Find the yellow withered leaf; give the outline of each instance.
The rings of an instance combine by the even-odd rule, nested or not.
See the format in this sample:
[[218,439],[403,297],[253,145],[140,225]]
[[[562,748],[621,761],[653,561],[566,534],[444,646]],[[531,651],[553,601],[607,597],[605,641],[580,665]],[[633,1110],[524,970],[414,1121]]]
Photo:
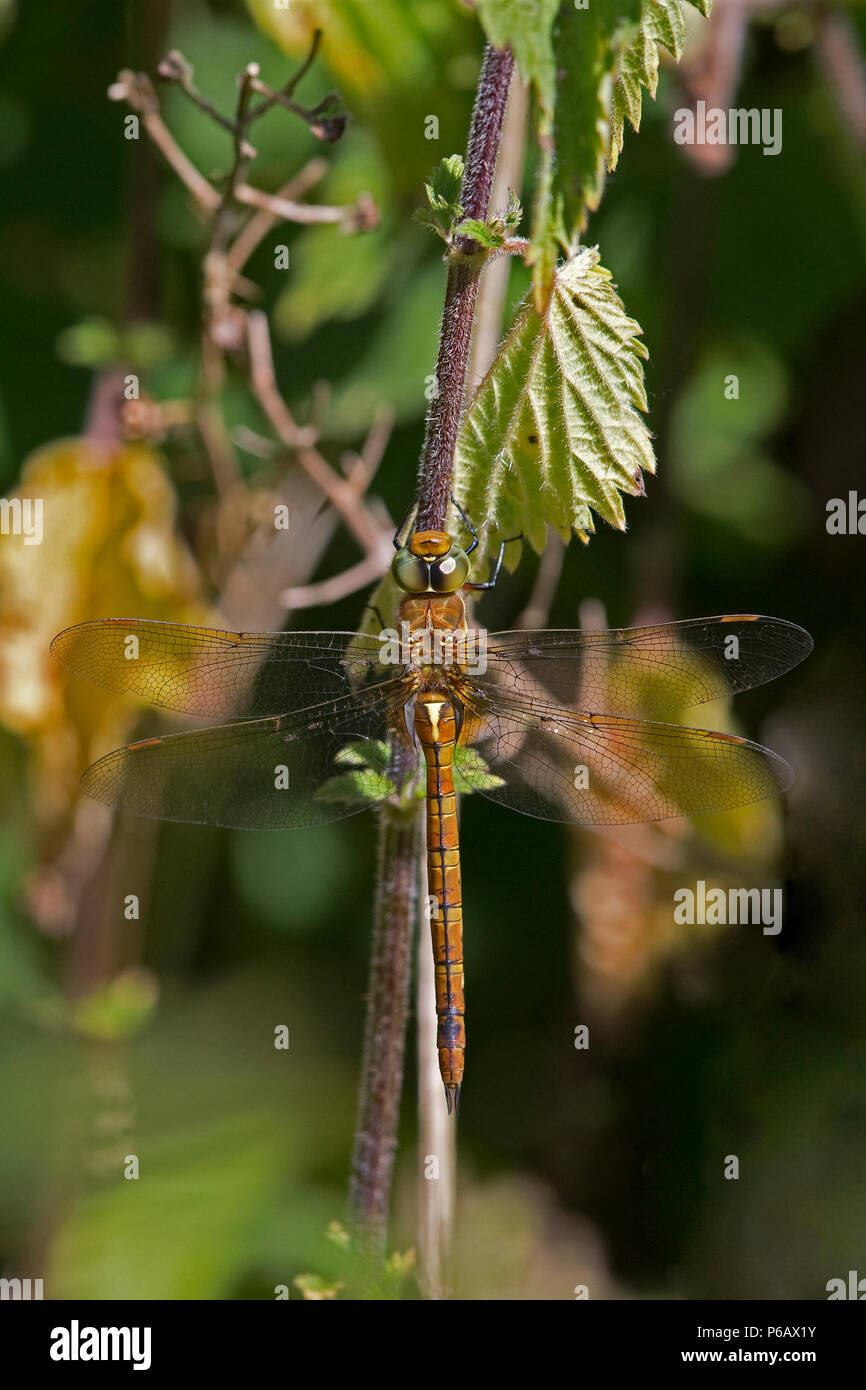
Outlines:
[[395,84],[406,85],[427,80],[435,61],[435,44],[449,33],[454,18],[445,10],[415,8],[400,0],[377,0],[374,5],[365,0],[293,0],[277,7],[272,0],[246,0],[253,20],[284,52],[300,58],[309,47],[316,30],[322,31],[322,53],[343,95],[389,95]]
[[42,447],[24,463],[18,488],[7,497],[6,524],[0,540],[0,722],[32,743],[37,756],[36,805],[49,819],[64,812],[76,797],[79,773],[113,738],[122,741],[135,713],[128,702],[100,692],[69,676],[51,657],[48,646],[59,630],[88,619],[116,616],[199,622],[207,619],[197,567],[176,529],[176,495],[156,453],[142,444],[124,444],[109,448],[75,437]]

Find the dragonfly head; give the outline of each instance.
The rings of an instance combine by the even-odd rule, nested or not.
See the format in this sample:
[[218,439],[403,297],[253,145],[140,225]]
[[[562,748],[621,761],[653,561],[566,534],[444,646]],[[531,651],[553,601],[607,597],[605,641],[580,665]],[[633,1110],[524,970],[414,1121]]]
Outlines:
[[443,594],[455,592],[463,586],[469,576],[470,564],[467,554],[447,533],[439,531],[419,531],[411,534],[406,544],[397,552],[392,563],[392,575],[404,591],[415,594]]

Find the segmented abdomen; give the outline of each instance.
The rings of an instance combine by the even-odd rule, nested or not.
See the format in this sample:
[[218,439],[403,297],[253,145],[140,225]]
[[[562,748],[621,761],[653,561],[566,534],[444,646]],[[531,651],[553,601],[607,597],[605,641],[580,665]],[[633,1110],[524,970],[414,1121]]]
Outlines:
[[462,903],[458,828],[453,776],[453,761],[457,732],[454,708],[444,696],[427,691],[416,698],[414,728],[425,757],[427,772],[427,842],[429,906],[435,969],[438,1057],[449,1110],[458,1104],[463,1075],[465,1042],[462,921]]

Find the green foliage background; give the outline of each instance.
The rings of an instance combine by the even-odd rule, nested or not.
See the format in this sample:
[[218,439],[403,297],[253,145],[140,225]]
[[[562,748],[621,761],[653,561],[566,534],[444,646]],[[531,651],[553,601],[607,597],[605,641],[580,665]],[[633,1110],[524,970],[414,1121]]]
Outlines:
[[[573,1028],[590,1017],[568,886],[583,849],[563,831],[467,798],[463,820],[471,1052],[460,1125],[463,1191],[455,1280],[469,1298],[568,1298],[584,1276],[605,1296],[811,1298],[863,1260],[866,1020],[864,748],[863,538],[826,535],[826,501],[862,486],[866,181],[830,88],[786,10],[750,29],[737,105],[783,109],[785,142],[778,158],[747,147],[721,179],[700,176],[671,141],[672,111],[681,103],[675,72],[666,66],[587,229],[647,345],[648,420],[660,466],[643,499],[626,499],[627,535],[600,523],[590,545],[570,547],[549,623],[575,627],[582,599],[602,599],[610,624],[721,612],[768,612],[800,622],[817,637],[814,657],[784,682],[738,701],[742,729],[776,745],[797,766],[780,866],[786,889],[786,927],[776,939],[746,927],[680,941],[613,1026],[594,1026],[589,1054],[573,1050]],[[346,1278],[339,1244],[322,1233],[343,1215],[358,1070],[373,878],[374,826],[369,816],[290,836],[231,834],[173,826],[160,831],[143,962],[161,984],[155,1008],[144,985],[101,1006],[131,1022],[119,1044],[62,1012],[65,942],[37,936],[22,906],[34,859],[32,777],[19,739],[3,731],[0,746],[0,1266],[48,1279],[48,1294],[88,1297],[264,1298],[303,1273]],[[232,0],[120,5],[114,0],[46,1],[4,14],[0,111],[0,492],[11,490],[31,449],[80,430],[101,333],[122,321],[130,262],[161,336],[143,352],[149,389],[168,396],[188,389],[194,371],[201,230],[167,171],[154,173],[152,238],[135,237],[137,149],[122,139],[122,112],[103,95],[119,69],[176,45],[194,61],[200,88],[231,102],[236,71],[253,58],[275,83],[288,71],[288,59]],[[338,84],[355,118],[321,193],[337,201],[368,188],[384,211],[380,228],[364,238],[289,228],[292,273],[275,272],[265,247],[249,269],[274,309],[278,379],[301,413],[321,377],[333,383],[328,426],[334,448],[357,444],[382,401],[394,405],[397,427],[376,485],[397,517],[413,489],[442,298],[441,247],[410,219],[432,164],[463,146],[482,41],[476,18],[451,0],[397,6],[402,19],[348,1],[335,7],[345,59],[311,75],[311,98]],[[258,176],[276,183],[318,151],[304,126],[272,113],[257,131]],[[173,93],[164,104],[175,135],[204,171],[225,167],[226,139]],[[412,1246],[415,1125],[411,1074],[406,1087],[392,1247]],[[506,627],[527,599],[537,560],[528,554],[481,610],[488,627]],[[128,1184],[94,1160],[112,1116],[143,1177]],[[301,619],[306,626],[355,627],[358,597]],[[320,570],[332,574],[358,558],[350,540],[337,533]],[[182,505],[194,512],[203,484],[172,459]],[[256,429],[262,423],[237,382],[229,414]],[[531,291],[529,271],[513,266],[510,305]],[[292,1028],[291,1051],[273,1051],[274,1023]],[[728,1153],[741,1156],[740,1182],[720,1178]],[[601,188],[597,152],[587,151],[587,187]],[[410,1280],[381,1286],[379,1296],[411,1295]],[[439,141],[422,138],[427,114],[439,116]],[[722,392],[730,373],[741,379],[736,406]],[[863,40],[863,9],[848,7]]]

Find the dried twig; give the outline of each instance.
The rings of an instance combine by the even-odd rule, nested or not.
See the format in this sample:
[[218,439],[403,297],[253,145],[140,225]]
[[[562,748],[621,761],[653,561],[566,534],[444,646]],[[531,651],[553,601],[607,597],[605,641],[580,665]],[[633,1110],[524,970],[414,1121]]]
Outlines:
[[381,408],[377,414],[359,453],[352,451],[343,455],[341,462],[347,480],[360,496],[365,493],[376,472],[383,457],[393,428],[394,414],[390,408]]
[[384,1251],[401,1090],[411,962],[412,924],[414,920],[421,824],[418,815],[409,820],[385,806],[380,816],[380,837],[376,904],[360,1094],[353,1152],[349,1201],[352,1224],[363,1248],[377,1254]]
[[220,194],[198,170],[174,139],[161,117],[157,97],[150,80],[143,74],[137,74],[127,69],[120,73],[116,82],[108,88],[108,97],[114,101],[124,101],[140,114],[146,131],[167,162],[202,207],[211,213],[220,206]]
[[369,511],[355,487],[335,471],[315,446],[318,432],[313,428],[299,426],[280,392],[275,377],[268,321],[261,311],[252,311],[247,318],[251,383],[257,399],[277,435],[287,447],[292,450],[300,464],[340,514],[346,525],[370,558],[379,554],[382,548],[383,529],[380,521]]
[[514,623],[514,628],[533,629],[545,627],[549,620],[550,608],[558,587],[566,551],[565,545],[558,535],[552,531],[548,534],[546,546],[542,554],[534,584],[526,605]]
[[387,534],[383,532],[380,548],[341,573],[315,584],[287,589],[280,594],[280,602],[289,610],[319,606],[336,602],[376,582],[387,572],[393,553]]
[[[281,219],[281,213],[272,205],[259,211],[247,220],[227,253],[226,260],[234,272],[240,272],[264,238]],[[324,177],[328,170],[328,164],[323,158],[317,157],[310,160],[275,196],[277,203],[295,203]]]
[[[336,223],[349,233],[376,226],[379,214],[370,195],[362,193],[348,206],[312,205],[299,200],[327,171],[323,160],[312,160],[275,195],[253,187],[246,179],[256,152],[248,138],[250,126],[275,104],[287,107],[307,121],[321,139],[334,140],[343,132],[346,118],[334,113],[334,93],[309,110],[292,101],[293,92],[315,59],[321,37],[317,31],[304,63],[278,92],[263,84],[257,63],[248,64],[240,78],[234,115],[226,117],[194,84],[192,66],[177,49],[167,54],[157,67],[161,78],[176,85],[204,114],[232,136],[233,162],[220,192],[199,173],[174,140],[161,117],[156,93],[147,75],[124,71],[108,93],[115,100],[125,100],[141,115],[149,135],[212,221],[210,243],[204,258],[203,290],[204,328],[195,415],[220,497],[228,500],[243,483],[233,440],[222,415],[221,396],[226,374],[225,353],[238,353],[248,344],[253,389],[282,443],[293,450],[305,471],[316,480],[364,548],[368,562],[363,572],[381,572],[381,525],[360,501],[359,472],[348,482],[339,477],[315,447],[318,429],[298,427],[276,385],[267,322],[263,315],[249,316],[235,296],[255,297],[256,289],[240,272],[265,235],[280,221],[308,224]],[[254,104],[253,94],[263,94],[264,100]]]
[[352,230],[371,230],[376,224],[378,217],[377,211],[368,194],[361,193],[354,204],[332,206],[320,204],[308,204],[289,199],[281,194],[271,194],[241,182],[233,188],[233,195],[239,203],[262,210],[271,215],[274,221],[280,220],[292,222],[300,225],[342,223]]

